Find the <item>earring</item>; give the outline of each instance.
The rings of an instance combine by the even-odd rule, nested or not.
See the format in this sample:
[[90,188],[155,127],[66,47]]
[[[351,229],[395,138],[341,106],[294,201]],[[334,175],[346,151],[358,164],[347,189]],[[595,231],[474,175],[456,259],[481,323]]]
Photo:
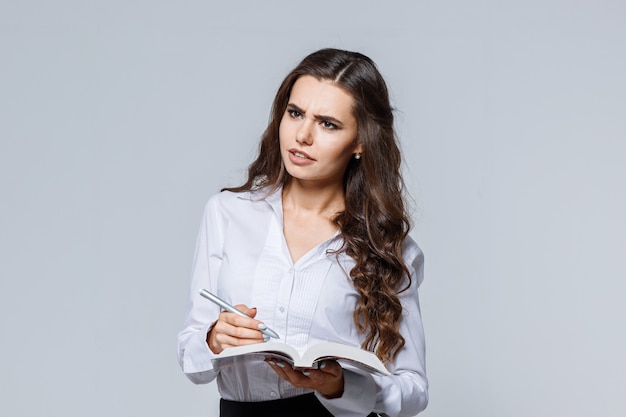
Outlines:
[[361,158],[361,154],[360,153],[356,153],[354,156],[355,159],[358,160]]

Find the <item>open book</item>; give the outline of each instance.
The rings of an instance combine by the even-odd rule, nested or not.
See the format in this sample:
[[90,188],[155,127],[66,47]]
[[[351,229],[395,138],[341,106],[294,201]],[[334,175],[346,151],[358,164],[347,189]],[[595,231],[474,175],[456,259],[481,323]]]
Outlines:
[[235,358],[244,356],[248,359],[258,359],[262,360],[267,357],[279,359],[289,363],[295,368],[317,368],[318,363],[327,359],[332,359],[340,361],[345,361],[363,370],[384,375],[391,375],[380,360],[374,353],[355,347],[332,342],[324,342],[310,347],[301,357],[294,348],[286,344],[278,342],[268,342],[235,347],[225,349],[211,361],[215,370],[232,365]]

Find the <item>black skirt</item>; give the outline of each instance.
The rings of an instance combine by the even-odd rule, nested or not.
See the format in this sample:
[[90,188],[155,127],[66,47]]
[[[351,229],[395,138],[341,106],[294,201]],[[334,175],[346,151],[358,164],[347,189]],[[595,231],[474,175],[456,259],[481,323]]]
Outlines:
[[[275,400],[255,402],[240,402],[220,399],[220,417],[333,417],[333,415],[322,405],[314,394],[311,393],[290,398]],[[372,413],[366,417],[376,417],[376,414]]]

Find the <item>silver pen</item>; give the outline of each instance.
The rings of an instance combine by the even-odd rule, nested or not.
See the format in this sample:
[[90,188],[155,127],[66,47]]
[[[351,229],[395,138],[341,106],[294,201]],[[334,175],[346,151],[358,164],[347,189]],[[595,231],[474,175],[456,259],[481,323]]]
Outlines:
[[[200,295],[201,295],[224,309],[229,312],[234,313],[242,317],[253,318],[240,311],[217,296],[213,294],[205,289],[200,289]],[[279,335],[274,331],[268,327],[263,324],[260,324],[265,328],[258,328],[264,335],[274,338],[279,339]]]

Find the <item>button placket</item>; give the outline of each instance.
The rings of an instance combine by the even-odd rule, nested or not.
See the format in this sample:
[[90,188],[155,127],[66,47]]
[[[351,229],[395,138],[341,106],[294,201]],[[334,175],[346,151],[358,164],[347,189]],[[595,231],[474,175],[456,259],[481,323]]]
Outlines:
[[278,333],[284,343],[289,343],[287,332],[288,322],[287,324],[288,313],[288,309],[293,283],[293,268],[289,268],[283,273],[279,284],[278,293],[276,299],[275,322],[275,326],[274,330]]

